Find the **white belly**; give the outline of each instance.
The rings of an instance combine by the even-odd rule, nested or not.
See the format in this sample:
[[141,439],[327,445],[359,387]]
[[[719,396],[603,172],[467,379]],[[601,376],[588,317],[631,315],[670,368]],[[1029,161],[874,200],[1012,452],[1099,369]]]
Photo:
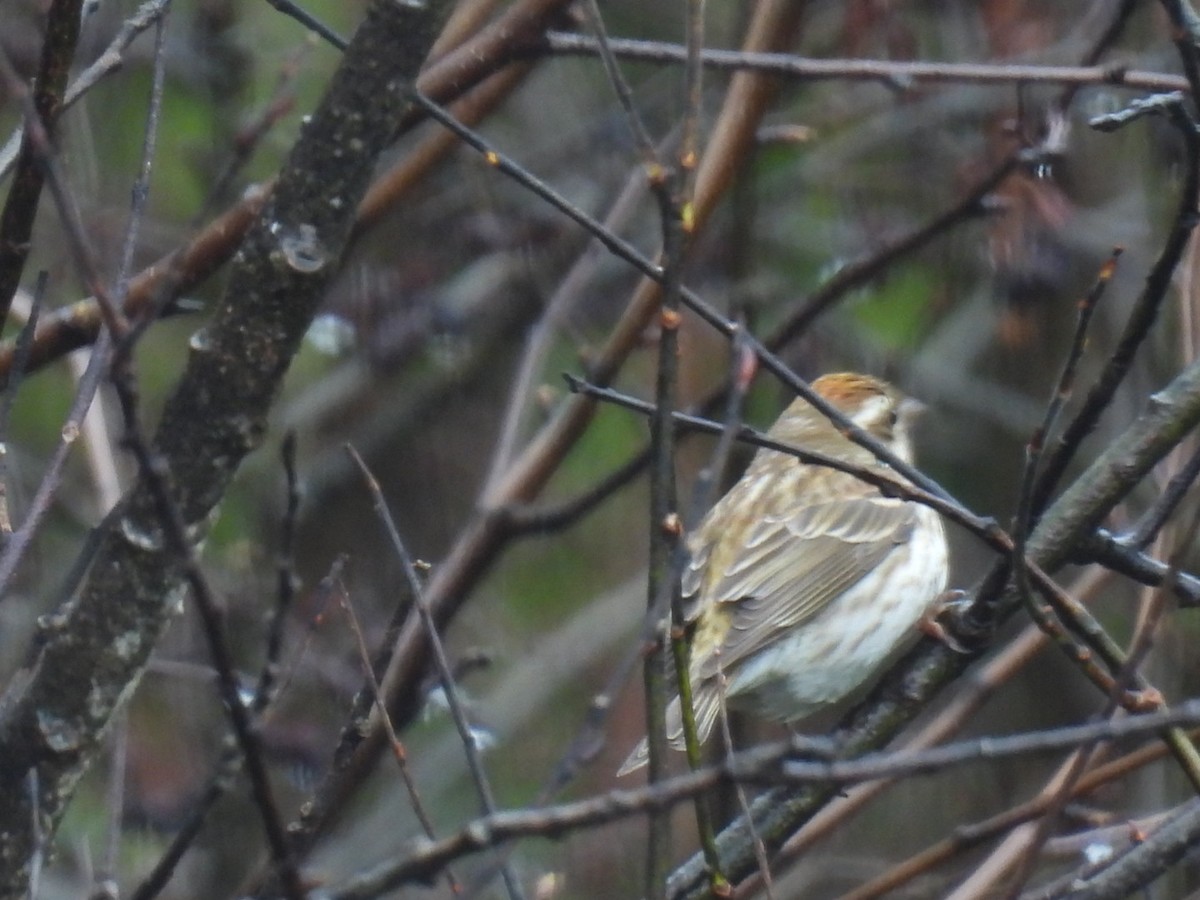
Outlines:
[[[921,516],[936,523],[937,539],[929,541],[925,552],[907,557],[904,547],[850,588],[809,621],[728,673],[728,698],[733,707],[750,709],[760,715],[783,721],[797,720],[840,700],[864,683],[898,646],[916,634],[916,626],[933,599],[945,591],[947,575],[947,549],[939,518],[933,510],[922,506]],[[880,605],[891,606],[886,615],[880,615]]]

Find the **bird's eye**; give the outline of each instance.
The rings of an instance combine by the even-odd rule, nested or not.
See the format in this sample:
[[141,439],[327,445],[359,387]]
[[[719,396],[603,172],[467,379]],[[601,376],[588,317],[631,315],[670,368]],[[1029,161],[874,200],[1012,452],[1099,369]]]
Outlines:
[[893,407],[888,412],[886,418],[886,423],[889,428],[894,428],[898,422],[899,416],[897,409]]

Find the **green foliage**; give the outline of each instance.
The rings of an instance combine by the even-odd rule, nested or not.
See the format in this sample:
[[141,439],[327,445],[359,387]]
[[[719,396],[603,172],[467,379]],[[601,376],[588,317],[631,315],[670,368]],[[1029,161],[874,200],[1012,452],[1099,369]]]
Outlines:
[[[619,577],[629,574],[620,563],[643,552],[646,541],[646,508],[639,491],[626,489],[611,497],[579,527],[550,535],[548,539],[532,538],[499,567],[495,585],[503,592],[507,607],[518,622],[541,630],[561,619]],[[549,492],[543,505],[550,508],[593,486],[599,475],[615,470],[646,444],[648,430],[642,417],[624,410],[603,408],[564,465],[553,492]]]
[[926,331],[931,293],[931,279],[924,269],[910,266],[898,269],[886,279],[873,285],[868,293],[852,305],[853,318],[869,336],[891,350],[910,350],[917,347]]

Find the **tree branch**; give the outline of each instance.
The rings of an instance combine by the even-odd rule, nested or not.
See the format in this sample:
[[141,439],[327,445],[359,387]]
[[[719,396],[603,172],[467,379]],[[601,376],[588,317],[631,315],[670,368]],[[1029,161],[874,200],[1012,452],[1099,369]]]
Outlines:
[[[163,414],[153,448],[169,467],[174,496],[185,525],[199,536],[242,458],[260,442],[268,409],[347,243],[356,209],[379,153],[388,146],[408,105],[415,77],[450,3],[406,4],[377,0],[371,6],[325,96],[296,145],[263,212],[247,236],[227,290],[210,325],[193,337],[188,365]],[[132,494],[125,514],[104,539],[82,595],[48,636],[42,654],[9,705],[0,730],[0,796],[22,799],[0,804],[0,898],[22,896],[29,874],[31,801],[23,788],[28,771],[37,771],[39,816],[51,829],[57,824],[79,779],[99,751],[99,743],[114,711],[132,690],[168,620],[181,587],[179,562],[166,546],[152,490],[144,477]]]

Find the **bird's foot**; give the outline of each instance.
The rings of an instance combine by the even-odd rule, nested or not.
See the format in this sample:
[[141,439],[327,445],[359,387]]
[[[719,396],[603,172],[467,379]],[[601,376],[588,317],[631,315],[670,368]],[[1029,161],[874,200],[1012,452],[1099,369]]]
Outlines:
[[924,634],[944,644],[956,652],[969,655],[973,650],[954,635],[943,620],[956,615],[963,610],[969,601],[965,591],[955,589],[943,592],[933,599],[918,622],[918,629]]

